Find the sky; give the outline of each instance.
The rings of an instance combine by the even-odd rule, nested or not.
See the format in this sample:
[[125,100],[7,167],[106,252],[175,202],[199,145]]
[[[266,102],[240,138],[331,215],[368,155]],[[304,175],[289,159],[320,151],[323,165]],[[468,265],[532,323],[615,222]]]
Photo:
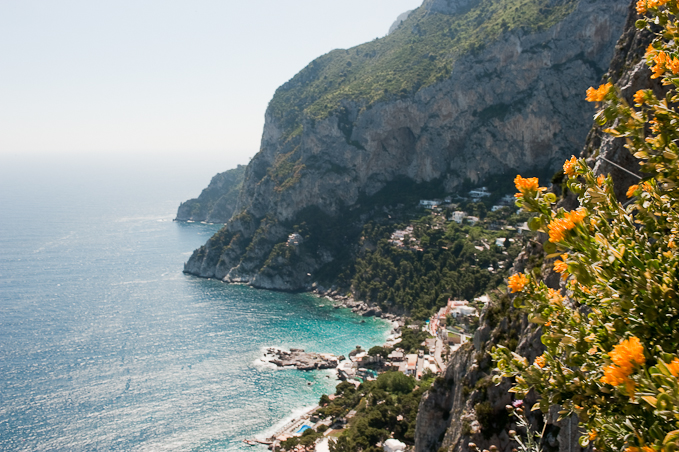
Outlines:
[[423,0],[239,0],[127,0],[107,1],[0,0],[0,158],[13,156],[78,154],[89,155],[192,155],[218,158],[226,165],[245,163],[259,150],[265,110],[277,87],[284,83],[315,58],[337,48],[348,48],[385,35],[398,14],[419,6]]

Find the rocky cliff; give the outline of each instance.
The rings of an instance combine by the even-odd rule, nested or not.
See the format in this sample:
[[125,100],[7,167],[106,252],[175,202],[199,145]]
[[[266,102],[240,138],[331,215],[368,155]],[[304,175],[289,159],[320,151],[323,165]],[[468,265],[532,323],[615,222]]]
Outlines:
[[213,177],[208,187],[203,190],[198,198],[191,199],[186,201],[179,206],[175,221],[204,221],[212,223],[226,223],[231,217],[235,209],[239,192],[241,188],[246,167],[239,164],[236,168],[220,173]]
[[[504,405],[513,400],[507,390],[510,385],[506,380],[499,386],[490,385],[490,359],[486,352],[496,344],[507,345],[507,338],[515,337],[517,346],[517,352],[531,361],[542,351],[540,336],[541,330],[530,324],[510,306],[507,298],[484,311],[473,343],[453,356],[441,380],[423,397],[418,414],[415,451],[467,451],[469,442],[473,442],[483,449],[493,444],[503,451],[511,451],[516,445],[509,441],[507,430],[516,428],[506,416]],[[642,58],[645,50],[651,40],[650,32],[636,30],[634,23],[638,18],[633,2],[629,7],[627,20],[608,71],[602,79],[615,83],[631,104],[633,94],[639,89],[653,88],[658,95],[664,92],[660,82],[650,80],[651,73]],[[596,124],[590,132],[580,155],[586,158],[598,174],[612,174],[620,200],[627,198],[623,195],[628,187],[638,179],[630,173],[639,172],[635,162],[621,139],[614,139],[604,134]],[[546,449],[561,452],[582,451],[577,442],[580,435],[577,418],[573,417],[557,422],[558,407],[552,407],[547,414]],[[529,270],[532,265],[540,265],[543,277],[548,285],[555,289],[563,289],[558,277],[552,270],[553,260],[546,261],[540,243],[534,243],[519,256],[514,267],[515,272]],[[570,209],[577,207],[577,201],[571,193],[559,202]],[[536,428],[540,428],[540,415],[531,417]],[[488,422],[488,412],[492,416],[493,422]]]
[[[605,71],[624,23],[627,5],[619,0],[568,1],[516,0],[427,0],[386,37],[348,50],[337,50],[317,59],[277,91],[267,110],[261,150],[248,165],[234,215],[224,229],[193,254],[184,267],[187,273],[267,288],[291,290],[308,288],[318,269],[328,265],[352,243],[350,234],[365,217],[351,213],[370,202],[371,197],[397,180],[417,184],[437,184],[441,193],[451,191],[465,181],[479,182],[494,174],[536,168],[556,168],[568,156],[578,153],[590,127],[593,108],[582,99],[586,88],[598,82]],[[288,234],[306,226],[303,244],[287,244]],[[339,229],[337,234],[327,232],[332,227]]]

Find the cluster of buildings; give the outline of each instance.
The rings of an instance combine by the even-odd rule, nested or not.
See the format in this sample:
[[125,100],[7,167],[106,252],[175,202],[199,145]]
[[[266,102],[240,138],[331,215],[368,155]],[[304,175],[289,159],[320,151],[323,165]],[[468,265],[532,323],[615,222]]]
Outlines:
[[303,237],[298,233],[292,233],[288,236],[287,245],[288,246],[299,246],[303,241]]
[[[433,209],[439,207],[448,207],[452,202],[452,197],[447,197],[444,199],[434,199],[430,200],[424,199],[419,201],[419,206],[428,209]],[[469,191],[468,196],[473,200],[478,200],[484,197],[489,197],[491,194],[486,187],[481,187]]]
[[514,196],[510,195],[505,195],[505,196],[501,198],[498,204],[492,206],[491,210],[494,212],[504,207],[511,207],[515,205],[515,201],[516,199]]
[[[361,380],[368,381],[375,380],[379,376],[377,372],[367,367],[377,367],[385,371],[391,370],[398,371],[410,376],[420,379],[425,372],[430,371],[438,374],[441,370],[435,358],[432,354],[426,354],[422,351],[416,354],[405,354],[402,348],[396,348],[385,358],[379,355],[370,356],[363,349],[357,353],[352,352],[347,360],[342,361],[337,368],[339,379],[351,382],[358,386]],[[433,346],[430,349],[430,353],[434,353]]]
[[470,340],[471,336],[465,333],[462,328],[447,325],[447,319],[449,316],[454,318],[469,317],[473,316],[478,317],[478,310],[469,304],[468,300],[457,300],[449,299],[447,305],[439,309],[437,313],[433,315],[428,324],[429,333],[455,348],[465,343]]
[[480,220],[478,217],[469,215],[463,211],[456,211],[452,213],[452,214],[449,220],[454,221],[459,224],[466,220],[469,224],[473,226]]
[[398,230],[393,232],[389,240],[389,243],[399,248],[403,249],[422,250],[419,245],[419,241],[413,236],[413,227],[414,226],[410,225],[402,230]]
[[[451,204],[452,200],[449,196],[443,200],[439,199],[435,199],[431,200],[423,199],[419,201],[419,206],[427,209],[448,208],[453,208],[457,205]],[[467,213],[462,211],[455,211],[450,219],[450,220],[459,223],[466,219],[466,220],[473,225],[480,220],[476,217],[467,215]],[[491,210],[494,212],[505,207],[512,207],[516,201],[513,195],[506,195],[500,199],[497,204],[492,206]],[[473,200],[477,201],[485,197],[489,197],[491,194],[485,186],[471,190],[467,195]]]

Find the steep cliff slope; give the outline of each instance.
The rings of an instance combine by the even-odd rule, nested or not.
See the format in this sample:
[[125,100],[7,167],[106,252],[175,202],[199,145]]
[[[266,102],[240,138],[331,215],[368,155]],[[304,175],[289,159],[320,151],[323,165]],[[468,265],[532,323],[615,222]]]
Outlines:
[[[541,352],[540,330],[528,322],[506,301],[493,305],[483,315],[472,345],[454,355],[443,377],[422,399],[418,415],[415,450],[419,452],[430,451],[467,451],[469,441],[484,449],[493,444],[506,452],[515,447],[507,435],[509,428],[517,428],[506,417],[505,404],[511,401],[508,381],[496,387],[489,383],[491,365],[489,357],[485,352],[513,335],[518,343],[517,352],[531,360]],[[652,37],[649,32],[636,30],[634,23],[638,18],[632,2],[627,21],[609,69],[604,79],[614,82],[631,104],[633,94],[639,89],[653,88],[659,95],[663,89],[659,82],[650,80],[651,73],[642,57]],[[621,139],[615,139],[603,134],[598,126],[593,126],[590,132],[581,155],[588,158],[597,173],[612,175],[621,200],[627,187],[638,180],[620,167],[637,172],[636,164]],[[578,421],[575,417],[556,422],[558,407],[551,407],[548,418],[546,449],[563,452],[581,451],[577,441],[582,432],[577,429]],[[539,243],[535,243],[520,255],[514,266],[515,271],[530,270],[529,257],[534,256],[533,261],[541,265],[541,272],[550,288],[560,288],[559,277],[552,270],[553,260],[543,262],[544,254]],[[576,207],[577,201],[572,194],[560,201],[570,209]],[[497,421],[483,428],[481,420],[487,419],[489,412]],[[477,404],[486,402],[486,411],[480,410]],[[538,427],[538,417],[534,416],[533,420]]]
[[198,198],[188,200],[180,205],[175,220],[180,221],[205,221],[213,223],[226,223],[232,216],[236,206],[238,196],[243,180],[246,166],[239,164],[236,168],[220,173],[213,177],[208,187],[203,190]]
[[[319,268],[332,262],[338,253],[349,246],[369,212],[359,213],[376,193],[400,182],[435,185],[441,193],[452,190],[464,181],[482,181],[489,175],[535,167],[556,167],[567,156],[578,152],[591,124],[592,107],[583,100],[582,92],[601,78],[608,65],[625,18],[626,4],[618,0],[577,1],[511,0],[427,0],[387,37],[347,50],[335,50],[313,62],[277,91],[267,110],[261,150],[249,164],[234,216],[222,231],[192,255],[184,270],[195,275],[249,283],[258,287],[293,290],[307,288]],[[286,246],[287,235],[307,223],[304,245]],[[388,202],[398,203],[398,199],[383,197]],[[329,235],[327,228],[339,229]]]

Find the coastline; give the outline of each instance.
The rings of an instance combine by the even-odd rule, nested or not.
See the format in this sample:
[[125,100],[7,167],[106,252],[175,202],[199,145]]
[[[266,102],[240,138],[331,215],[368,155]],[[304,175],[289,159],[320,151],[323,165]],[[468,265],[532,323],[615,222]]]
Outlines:
[[332,289],[326,289],[314,283],[313,288],[307,292],[320,298],[324,298],[332,302],[336,308],[347,308],[356,314],[365,317],[375,317],[382,318],[388,321],[396,322],[402,327],[406,318],[402,315],[382,311],[379,307],[371,305],[363,301],[357,301],[351,296],[347,295],[343,295],[336,290]]
[[[313,288],[307,292],[319,298],[331,301],[336,309],[345,308],[362,317],[375,317],[383,319],[391,324],[391,329],[381,346],[392,346],[395,336],[400,328],[404,326],[405,320],[403,316],[382,312],[379,307],[373,307],[364,302],[355,300],[350,296],[345,296],[334,290],[327,290],[315,284]],[[315,422],[311,420],[320,405],[316,405],[307,408],[303,408],[301,413],[293,414],[291,419],[285,422],[282,427],[277,427],[273,434],[263,433],[256,436],[255,442],[267,446],[272,449],[286,439],[292,437],[305,425],[312,423],[317,427],[322,424],[330,426],[329,422],[320,419]],[[335,430],[328,428],[323,435],[323,441],[327,441],[327,437]],[[339,376],[338,367],[331,370],[339,383]],[[253,445],[250,440],[243,440],[247,443]],[[288,418],[282,418],[279,423],[284,421]],[[268,435],[262,440],[263,435]]]

